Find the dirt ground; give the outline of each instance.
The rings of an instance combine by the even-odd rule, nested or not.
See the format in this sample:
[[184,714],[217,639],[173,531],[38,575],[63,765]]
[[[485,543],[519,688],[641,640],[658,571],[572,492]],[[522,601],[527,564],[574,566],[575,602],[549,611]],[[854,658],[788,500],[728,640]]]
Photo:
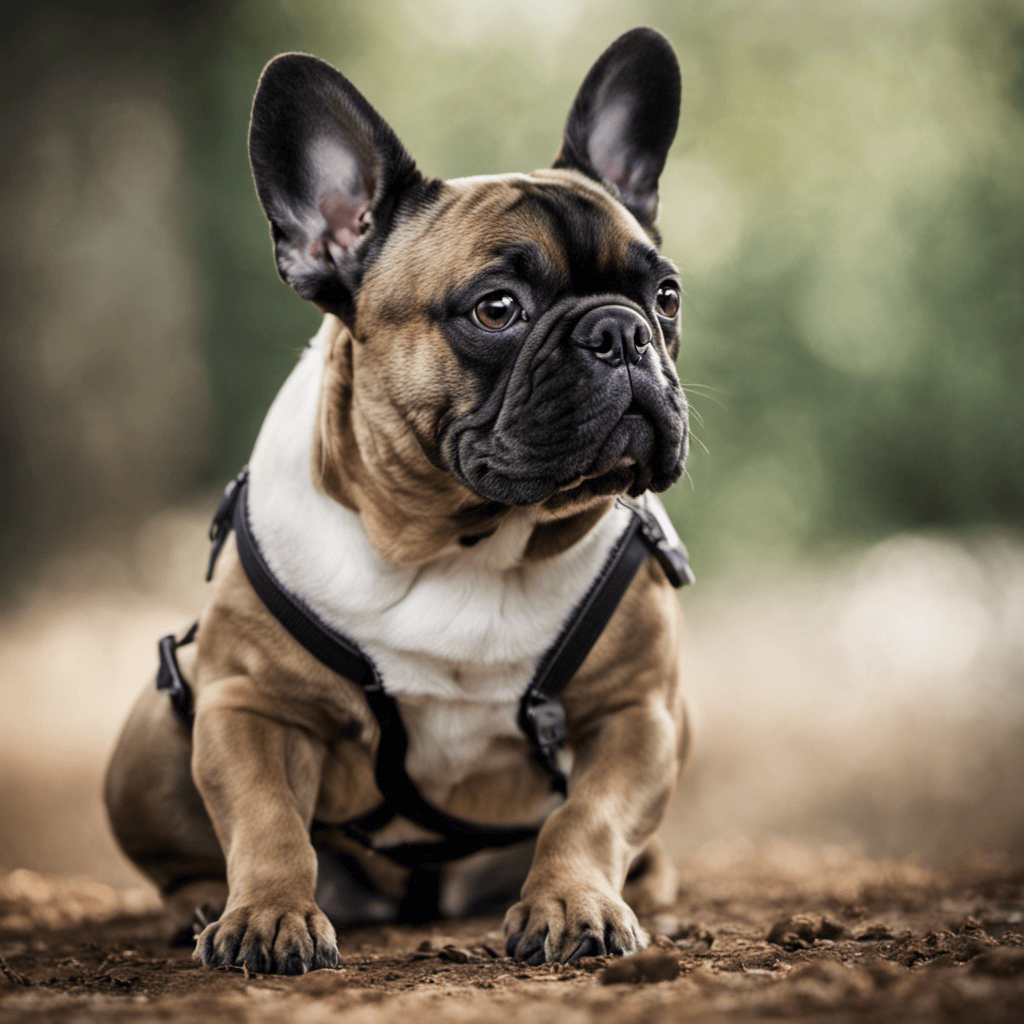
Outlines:
[[[182,1022],[427,1024],[431,1021],[619,1022],[787,1020],[1024,1022],[1024,787],[1020,786],[1024,730],[1024,538],[997,536],[967,540],[903,535],[822,563],[791,562],[688,589],[682,594],[692,637],[684,671],[698,740],[661,832],[683,869],[680,901],[668,918],[644,924],[661,935],[651,956],[633,965],[595,961],[576,968],[524,967],[504,958],[498,917],[411,928],[368,928],[341,935],[342,967],[299,978],[265,978],[199,968],[186,950],[170,948],[151,893],[114,846],[99,794],[113,739],[154,663],[155,638],[189,623],[201,605],[210,499],[198,510],[169,510],[145,525],[126,550],[93,548],[59,560],[24,587],[0,617],[0,1023]],[[635,980],[615,982],[617,968]],[[974,850],[1007,851],[987,858]]]
[[21,869],[0,877],[0,1020],[6,1024],[93,1022],[270,1022],[281,1024],[496,1021],[561,1022],[739,1021],[769,1019],[808,1021],[968,1021],[974,1024],[1024,1020],[1024,873],[1002,858],[979,858],[942,871],[914,861],[886,862],[862,858],[836,847],[816,849],[775,844],[757,850],[742,843],[684,865],[679,900],[672,913],[646,923],[654,935],[650,950],[626,961],[599,957],[570,966],[524,967],[503,956],[499,917],[442,922],[431,926],[360,928],[340,934],[341,967],[296,978],[257,976],[234,970],[202,968],[183,950],[168,947],[163,922],[143,893],[118,891],[88,880],[47,877]]

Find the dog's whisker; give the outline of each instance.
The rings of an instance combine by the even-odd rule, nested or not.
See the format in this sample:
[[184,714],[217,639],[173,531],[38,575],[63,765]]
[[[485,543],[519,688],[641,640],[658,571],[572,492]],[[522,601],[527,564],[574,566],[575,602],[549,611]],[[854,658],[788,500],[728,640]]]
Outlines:
[[728,405],[714,395],[698,392],[697,395],[701,401],[708,401],[723,409],[728,409]]
[[690,437],[692,441],[699,445],[708,456],[711,454],[709,450],[702,440],[695,434],[691,430]]

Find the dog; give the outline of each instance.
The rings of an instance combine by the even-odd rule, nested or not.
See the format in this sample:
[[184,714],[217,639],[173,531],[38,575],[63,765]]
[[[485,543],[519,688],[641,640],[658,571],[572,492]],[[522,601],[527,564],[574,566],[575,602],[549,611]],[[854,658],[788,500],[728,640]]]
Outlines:
[[[121,848],[156,885],[183,926],[198,907],[196,959],[268,973],[297,973],[338,964],[335,924],[468,913],[504,900],[507,954],[530,964],[639,951],[649,942],[637,918],[675,900],[675,872],[656,835],[686,751],[687,729],[680,685],[681,610],[671,583],[677,539],[653,496],[682,474],[688,446],[687,405],[674,365],[679,345],[680,275],[659,250],[657,185],[680,115],[680,73],[671,45],[655,30],[637,28],[616,40],[589,71],[571,108],[560,150],[549,170],[439,181],[423,176],[390,127],[339,71],[311,56],[287,53],[269,62],[257,86],[248,140],[252,167],[281,278],[323,313],[322,326],[270,408],[245,473],[229,490],[215,524],[211,600],[190,634],[162,641],[159,692],[150,682],[129,716],[108,770],[104,797]],[[635,520],[658,555],[613,575]],[[565,678],[534,685],[555,664]]]

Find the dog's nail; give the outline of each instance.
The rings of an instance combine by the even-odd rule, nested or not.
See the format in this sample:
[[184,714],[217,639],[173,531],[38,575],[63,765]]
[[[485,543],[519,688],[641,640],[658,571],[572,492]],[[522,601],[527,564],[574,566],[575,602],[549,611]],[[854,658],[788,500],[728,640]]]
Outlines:
[[283,959],[279,961],[279,973],[290,975],[300,975],[306,973],[307,969],[300,954],[293,952],[286,955]]
[[604,955],[605,951],[604,945],[597,936],[590,934],[584,936],[567,959],[567,963],[576,964],[582,957],[587,957]]

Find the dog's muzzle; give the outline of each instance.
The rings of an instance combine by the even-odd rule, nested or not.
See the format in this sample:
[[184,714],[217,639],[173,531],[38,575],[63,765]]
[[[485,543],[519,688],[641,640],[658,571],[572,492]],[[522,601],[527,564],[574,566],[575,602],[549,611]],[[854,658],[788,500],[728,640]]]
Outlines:
[[687,446],[686,402],[673,363],[641,308],[616,295],[585,299],[567,298],[540,316],[518,350],[510,353],[506,370],[482,389],[480,405],[452,425],[443,443],[455,475],[482,497],[506,505],[542,504],[557,495],[559,504],[579,496],[666,490],[681,474]]

